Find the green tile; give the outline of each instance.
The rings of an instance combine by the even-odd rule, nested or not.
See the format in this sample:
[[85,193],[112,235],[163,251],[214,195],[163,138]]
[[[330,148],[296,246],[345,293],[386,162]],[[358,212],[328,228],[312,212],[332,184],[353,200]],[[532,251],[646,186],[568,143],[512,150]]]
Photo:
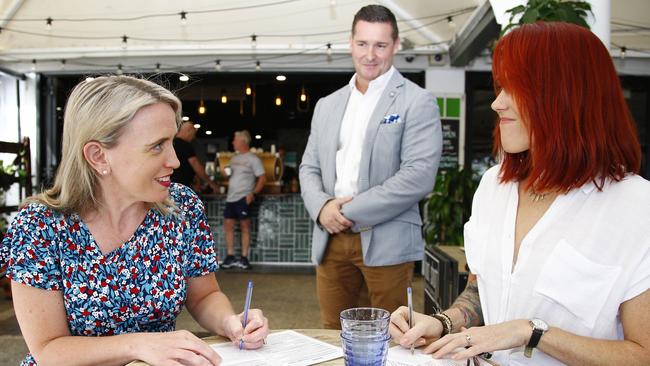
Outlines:
[[447,98],[446,101],[446,117],[453,117],[460,118],[460,98]]
[[440,116],[443,117],[445,116],[444,109],[444,98],[437,98],[437,101],[439,109]]

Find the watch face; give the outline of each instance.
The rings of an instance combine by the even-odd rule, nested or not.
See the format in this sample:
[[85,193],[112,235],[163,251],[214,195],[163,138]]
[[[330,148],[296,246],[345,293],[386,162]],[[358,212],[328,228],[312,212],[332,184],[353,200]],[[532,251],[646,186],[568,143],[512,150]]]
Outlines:
[[548,330],[548,325],[543,320],[534,318],[536,319],[532,319],[531,322],[534,327],[534,328],[539,329],[545,332]]

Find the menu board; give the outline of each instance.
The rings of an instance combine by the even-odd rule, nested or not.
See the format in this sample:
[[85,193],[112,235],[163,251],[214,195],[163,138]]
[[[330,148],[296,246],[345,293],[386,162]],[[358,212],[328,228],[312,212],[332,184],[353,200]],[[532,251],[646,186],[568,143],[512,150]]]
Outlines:
[[441,119],[443,143],[442,146],[442,154],[439,169],[458,169],[459,163],[459,119]]

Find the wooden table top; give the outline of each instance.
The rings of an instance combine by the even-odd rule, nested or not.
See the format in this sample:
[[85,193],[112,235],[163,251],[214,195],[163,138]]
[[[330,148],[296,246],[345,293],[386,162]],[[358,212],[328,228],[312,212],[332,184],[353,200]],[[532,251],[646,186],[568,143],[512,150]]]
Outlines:
[[[295,329],[295,331],[305,335],[336,346],[341,346],[340,334],[340,330],[322,329]],[[213,336],[202,339],[209,344],[216,344],[229,342],[229,339],[219,336]],[[316,365],[327,366],[341,366],[345,364],[343,358],[339,358],[330,361],[319,363]],[[128,366],[148,366],[147,362],[135,361],[128,364]],[[275,330],[271,332],[276,332],[281,330]]]

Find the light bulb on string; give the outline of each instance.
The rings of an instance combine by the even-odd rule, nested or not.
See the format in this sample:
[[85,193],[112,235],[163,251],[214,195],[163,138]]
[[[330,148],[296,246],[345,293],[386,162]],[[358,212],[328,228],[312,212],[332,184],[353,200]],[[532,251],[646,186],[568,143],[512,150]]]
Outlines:
[[32,60],[31,71],[34,72],[36,71],[36,67],[37,63],[36,59],[34,59]]
[[117,75],[122,75],[123,73],[123,68],[122,64],[118,64],[116,72]]
[[327,62],[331,62],[332,60],[332,55],[333,51],[332,50],[332,45],[331,43],[327,43],[326,56],[327,54]]
[[206,108],[204,104],[204,101],[202,100],[201,99],[200,104],[198,109],[198,113],[201,114],[205,114],[206,110]]
[[222,89],[221,94],[221,102],[222,104],[226,104],[228,101],[228,100],[225,89]]
[[307,98],[306,91],[304,87],[304,85],[301,89],[300,97],[300,101],[302,102],[306,102]]
[[275,105],[279,107],[280,106],[282,105],[282,98],[280,96],[276,96],[275,101]]
[[250,85],[251,84],[246,84],[245,90],[245,94],[248,96],[250,96],[252,93],[252,89]]
[[187,24],[187,16],[186,18],[187,12],[183,11],[180,12],[180,17],[181,25],[184,26]]
[[45,27],[47,32],[51,31],[52,27],[53,19],[50,17],[49,16],[46,20],[46,25]]
[[161,68],[161,64],[160,63],[156,63],[155,71],[156,73],[160,73],[161,71],[160,66]]
[[256,71],[261,71],[261,65],[260,61],[256,61]]
[[61,61],[61,67],[60,65],[61,70],[65,70],[66,62],[65,58],[64,60],[63,58]]
[[127,47],[128,37],[125,35],[123,35],[122,38],[122,43],[121,45],[122,49],[126,49]]
[[626,46],[622,46],[620,50],[620,56],[621,60],[625,60],[626,54],[627,49]]
[[222,60],[216,60],[215,63],[215,69],[216,71],[220,71],[222,70],[221,61]]
[[455,30],[456,26],[456,24],[453,20],[453,17],[451,16],[449,16],[447,17],[448,25],[451,29]]
[[251,47],[254,51],[256,49],[257,45],[257,37],[254,33],[251,37]]
[[179,77],[179,80],[183,82],[185,82],[189,81],[189,76],[185,74],[181,74]]

